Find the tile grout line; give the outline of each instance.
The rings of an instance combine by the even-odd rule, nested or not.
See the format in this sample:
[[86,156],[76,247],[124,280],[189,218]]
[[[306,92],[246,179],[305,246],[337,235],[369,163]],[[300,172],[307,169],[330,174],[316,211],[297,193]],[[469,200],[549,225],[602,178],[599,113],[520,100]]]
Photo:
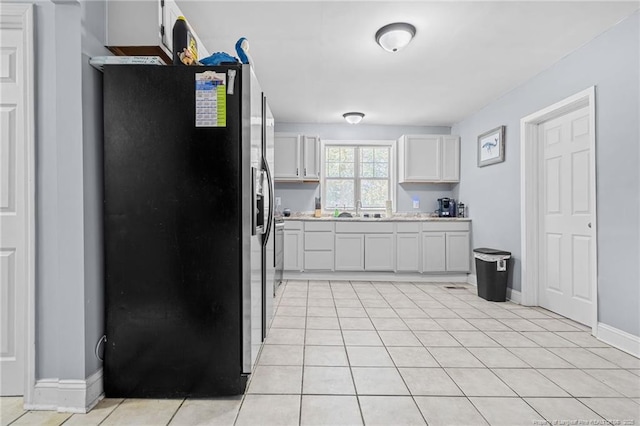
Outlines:
[[128,398],[123,398],[116,406],[107,416],[98,423],[98,426],[102,425],[120,406],[122,406],[127,399]]
[[306,292],[305,315],[305,325],[303,335],[303,352],[302,356],[301,377],[299,400],[298,425],[302,425],[302,413],[303,395],[305,372],[306,345],[307,329],[309,316],[308,315],[309,304],[310,286],[310,282],[308,279],[306,282]]
[[166,426],[169,426],[175,416],[182,407],[186,401],[187,399],[188,398],[183,398],[180,404],[172,415],[169,420],[166,424]]
[[[358,408],[362,425],[366,425],[360,399],[356,385],[350,358],[343,332],[342,324],[338,315],[337,306],[336,308],[336,314],[338,318],[338,323],[343,342],[343,347],[347,358],[347,362],[354,390],[356,401]],[[357,293],[353,287],[352,281],[347,281],[349,287],[354,293],[361,306],[365,309]],[[335,296],[333,292],[333,288],[331,285],[331,281],[329,281],[330,289],[335,306]]]

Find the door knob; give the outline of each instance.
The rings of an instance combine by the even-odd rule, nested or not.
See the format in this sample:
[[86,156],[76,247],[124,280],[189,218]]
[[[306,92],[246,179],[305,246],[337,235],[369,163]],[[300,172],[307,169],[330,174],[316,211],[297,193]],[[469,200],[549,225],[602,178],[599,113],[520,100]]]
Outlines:
[[589,228],[593,227],[592,226],[591,222],[589,222],[588,225]]

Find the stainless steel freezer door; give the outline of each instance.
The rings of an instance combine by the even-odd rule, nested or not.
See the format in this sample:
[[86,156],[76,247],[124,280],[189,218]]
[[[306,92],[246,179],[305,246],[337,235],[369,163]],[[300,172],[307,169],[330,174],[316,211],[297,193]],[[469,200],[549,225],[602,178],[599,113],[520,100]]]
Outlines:
[[[251,373],[259,352],[262,341],[262,332],[263,302],[262,298],[263,288],[263,254],[262,235],[258,232],[253,236],[251,232],[253,209],[246,208],[242,219],[247,221],[243,236],[245,243],[243,253],[243,322],[242,326],[243,334],[243,371],[246,375]],[[255,194],[251,187],[256,184],[251,172],[252,167],[257,169],[258,173],[262,173],[262,139],[263,131],[262,108],[262,92],[255,75],[249,65],[243,65],[242,70],[242,145],[243,201],[245,206],[251,206],[251,199]]]
[[263,150],[265,166],[265,170],[268,177],[266,189],[265,198],[269,200],[269,205],[265,204],[269,210],[268,215],[269,225],[264,227],[269,231],[264,236],[264,245],[265,255],[264,259],[265,277],[263,293],[263,338],[267,337],[274,312],[275,271],[275,247],[274,242],[276,238],[275,231],[274,210],[275,206],[274,199],[274,186],[272,173],[274,169],[274,155],[275,141],[274,118],[266,99],[263,96],[264,130]]

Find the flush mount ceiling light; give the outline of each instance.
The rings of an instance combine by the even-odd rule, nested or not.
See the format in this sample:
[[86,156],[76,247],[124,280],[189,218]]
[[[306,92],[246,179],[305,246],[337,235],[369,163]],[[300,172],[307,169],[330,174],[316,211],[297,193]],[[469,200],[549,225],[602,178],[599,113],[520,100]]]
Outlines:
[[357,124],[363,119],[364,115],[363,113],[359,112],[348,112],[343,114],[344,119],[350,124]]
[[391,52],[397,52],[409,44],[409,43],[415,35],[416,29],[413,25],[406,23],[393,23],[384,26],[377,31],[375,37],[377,43],[385,50]]

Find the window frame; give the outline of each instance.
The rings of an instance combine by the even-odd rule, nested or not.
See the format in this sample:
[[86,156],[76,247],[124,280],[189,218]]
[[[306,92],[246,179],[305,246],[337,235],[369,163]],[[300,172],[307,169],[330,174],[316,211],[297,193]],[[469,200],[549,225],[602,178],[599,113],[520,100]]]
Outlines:
[[[321,187],[322,207],[324,212],[332,213],[336,207],[326,205],[326,188],[326,146],[355,147],[389,147],[389,198],[392,202],[392,211],[397,212],[397,202],[396,198],[397,190],[396,161],[396,140],[321,140],[320,159],[321,163],[320,182]],[[346,178],[355,180],[356,201],[361,198],[359,181],[363,178],[357,175],[353,178]],[[373,209],[360,209],[361,212],[385,212],[385,207]],[[353,210],[348,208],[346,211],[352,212],[356,210],[354,206]],[[359,163],[359,157],[355,159]],[[341,207],[337,207],[342,211]]]

